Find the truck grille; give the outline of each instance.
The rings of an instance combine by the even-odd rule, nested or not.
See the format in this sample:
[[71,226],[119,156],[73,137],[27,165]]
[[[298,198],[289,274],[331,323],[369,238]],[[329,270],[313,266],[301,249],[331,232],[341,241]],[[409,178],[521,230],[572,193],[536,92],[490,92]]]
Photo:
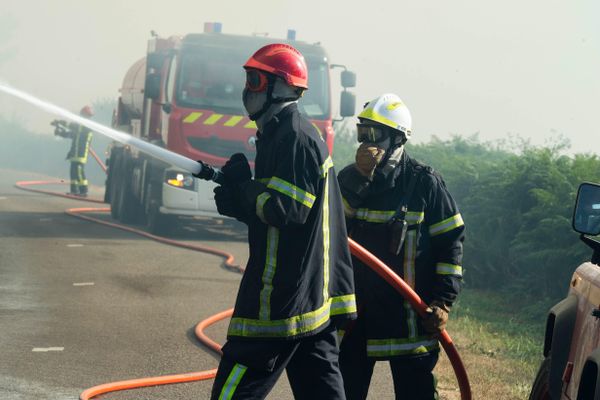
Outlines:
[[233,153],[244,153],[250,162],[255,160],[256,150],[248,150],[245,144],[238,141],[222,140],[215,137],[205,138],[193,137],[189,137],[188,141],[193,148],[202,152],[228,159]]

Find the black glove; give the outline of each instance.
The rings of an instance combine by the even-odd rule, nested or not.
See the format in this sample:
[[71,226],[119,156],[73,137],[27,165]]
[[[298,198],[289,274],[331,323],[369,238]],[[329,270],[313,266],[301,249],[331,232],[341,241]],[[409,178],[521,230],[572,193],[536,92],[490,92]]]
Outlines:
[[223,186],[217,186],[214,190],[214,195],[215,201],[219,214],[235,218],[241,221],[245,219],[245,213],[240,201],[240,193],[239,188],[231,185],[227,185]]
[[240,192],[240,203],[242,207],[247,215],[256,215],[256,205],[257,197],[266,190],[266,185],[262,183],[255,180],[248,180],[238,185]]
[[225,178],[226,183],[231,184],[237,184],[248,181],[252,178],[252,174],[250,166],[246,157],[243,153],[235,153],[231,157],[221,169],[221,171]]

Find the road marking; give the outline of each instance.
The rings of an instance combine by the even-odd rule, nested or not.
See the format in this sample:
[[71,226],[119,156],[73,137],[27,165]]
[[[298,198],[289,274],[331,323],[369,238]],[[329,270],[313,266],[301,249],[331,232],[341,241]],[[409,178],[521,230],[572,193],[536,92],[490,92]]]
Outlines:
[[64,349],[64,347],[48,347],[46,348],[34,348],[33,347],[32,352],[41,352],[58,351],[63,351]]
[[73,286],[92,286],[96,283],[92,282],[82,282],[78,283],[73,283]]
[[67,247],[72,248],[76,248],[85,246],[82,244],[68,244]]

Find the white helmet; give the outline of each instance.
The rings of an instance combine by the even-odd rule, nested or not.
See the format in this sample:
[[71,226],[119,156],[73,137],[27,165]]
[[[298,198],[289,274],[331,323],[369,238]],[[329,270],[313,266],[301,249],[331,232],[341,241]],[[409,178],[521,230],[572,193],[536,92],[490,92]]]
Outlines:
[[399,96],[389,93],[382,95],[367,103],[364,109],[357,117],[361,120],[368,120],[376,122],[402,132],[408,140],[411,136],[412,120],[410,112]]

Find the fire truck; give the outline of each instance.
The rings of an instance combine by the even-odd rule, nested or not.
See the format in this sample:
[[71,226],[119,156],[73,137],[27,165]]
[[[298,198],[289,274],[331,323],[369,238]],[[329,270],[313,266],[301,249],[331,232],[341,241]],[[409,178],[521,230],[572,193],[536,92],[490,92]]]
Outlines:
[[572,223],[574,230],[579,233],[581,240],[593,250],[591,260],[580,265],[572,275],[567,296],[561,301],[551,308],[547,319],[543,353],[545,358],[540,367],[531,391],[530,400],[589,400],[600,399],[600,243],[594,236],[600,235],[600,184],[583,183],[579,188]]
[[[246,77],[242,66],[254,51],[267,44],[277,42],[289,43],[304,55],[308,68],[309,88],[299,102],[299,108],[310,120],[332,150],[334,137],[330,69],[341,67],[340,117],[354,116],[355,95],[347,89],[355,86],[356,76],[342,65],[331,64],[325,49],[319,44],[311,44],[295,40],[295,31],[288,31],[287,40],[272,39],[264,36],[250,36],[223,34],[221,24],[208,22],[203,33],[189,34],[183,37],[160,38],[155,33],[149,41],[146,56],[134,63],[126,73],[113,119],[113,126],[117,129],[190,158],[220,167],[234,153],[243,152],[252,164],[255,157],[256,125],[245,115],[241,99]],[[215,216],[216,212],[213,196],[214,183],[201,180],[136,150],[116,142],[109,146],[108,152],[105,202],[110,203],[112,217],[126,223],[145,223],[152,233],[165,233],[181,217]]]

